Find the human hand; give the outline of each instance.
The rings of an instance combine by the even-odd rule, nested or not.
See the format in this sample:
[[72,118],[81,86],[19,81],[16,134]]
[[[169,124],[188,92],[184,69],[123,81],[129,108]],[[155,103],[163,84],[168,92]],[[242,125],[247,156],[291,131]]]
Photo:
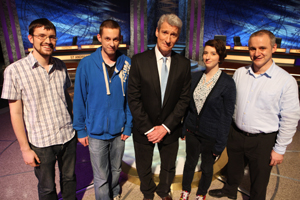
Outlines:
[[83,138],[78,138],[78,141],[85,147],[89,145],[88,138],[88,136],[87,136]]
[[180,138],[182,139],[180,140],[184,141],[186,138],[186,136]]
[[160,142],[167,133],[167,130],[163,127],[165,126],[159,125],[161,126],[155,126],[153,131],[147,134],[148,140],[149,141],[153,143],[154,144]]
[[125,141],[126,139],[130,137],[130,136],[122,134],[121,135],[121,140]]
[[284,155],[276,153],[273,149],[271,153],[270,160],[271,160],[269,165],[272,166],[276,166],[277,164],[281,164],[283,160]]
[[29,150],[22,150],[22,153],[23,159],[26,165],[31,165],[29,166],[35,167],[39,166],[40,161],[37,155],[32,149],[27,149]]

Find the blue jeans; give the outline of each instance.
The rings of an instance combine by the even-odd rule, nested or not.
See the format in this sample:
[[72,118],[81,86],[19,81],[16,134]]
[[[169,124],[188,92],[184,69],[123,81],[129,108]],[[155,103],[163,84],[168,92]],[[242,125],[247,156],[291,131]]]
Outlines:
[[96,200],[109,200],[119,195],[120,191],[119,179],[121,170],[122,159],[125,145],[125,141],[121,141],[121,136],[108,140],[102,140],[96,139],[89,137],[89,145],[90,157],[92,165],[94,178],[94,184]]
[[32,149],[37,155],[39,157],[40,161],[39,167],[35,167],[34,170],[36,176],[38,180],[38,192],[40,200],[53,200],[58,199],[56,191],[55,178],[55,164],[57,159],[60,172],[60,179],[61,193],[64,200],[76,200],[76,178],[75,173],[76,153],[76,149],[77,143],[76,136],[68,142],[64,144],[59,145],[55,145],[43,148],[35,147],[34,145],[30,145]]

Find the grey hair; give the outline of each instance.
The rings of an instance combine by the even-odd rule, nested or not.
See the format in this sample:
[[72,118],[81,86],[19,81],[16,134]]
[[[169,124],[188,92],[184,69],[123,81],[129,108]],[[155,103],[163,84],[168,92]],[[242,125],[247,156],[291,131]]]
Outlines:
[[178,35],[180,35],[181,30],[182,26],[182,22],[180,18],[177,15],[173,14],[165,14],[161,16],[157,24],[157,27],[159,31],[160,29],[160,28],[163,22],[166,22],[172,26],[176,26],[178,29]]

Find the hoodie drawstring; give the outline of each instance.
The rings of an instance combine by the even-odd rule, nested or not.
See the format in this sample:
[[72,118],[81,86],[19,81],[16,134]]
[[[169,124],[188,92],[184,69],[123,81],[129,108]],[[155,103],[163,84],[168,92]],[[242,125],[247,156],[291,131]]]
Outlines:
[[102,64],[103,68],[103,72],[106,86],[107,95],[108,95],[112,94],[110,93],[109,84],[108,82],[106,68],[104,62]]

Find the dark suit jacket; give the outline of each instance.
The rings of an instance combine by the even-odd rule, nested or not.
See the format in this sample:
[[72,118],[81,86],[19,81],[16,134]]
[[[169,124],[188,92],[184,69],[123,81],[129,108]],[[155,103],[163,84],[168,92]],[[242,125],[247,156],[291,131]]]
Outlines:
[[132,57],[128,85],[128,102],[133,118],[133,127],[132,132],[134,141],[145,144],[149,144],[149,142],[146,135],[144,134],[155,126],[163,124],[167,126],[170,129],[171,133],[165,136],[162,142],[164,144],[168,144],[176,141],[181,136],[182,128],[181,121],[187,109],[190,99],[189,91],[190,91],[191,76],[190,61],[182,56],[172,51],[171,58],[171,62],[169,74],[163,105],[161,105],[161,98],[160,83],[155,52],[155,47],[153,49],[136,55]]
[[188,114],[185,120],[184,124],[185,128],[183,132],[184,134],[187,128],[196,135],[216,142],[214,148],[213,153],[220,155],[224,149],[226,145],[229,131],[232,119],[233,112],[236,99],[236,89],[234,80],[230,76],[223,72],[221,74],[218,80],[208,96],[198,116],[193,96],[194,91],[200,80],[204,72],[197,72],[192,75],[191,92],[190,90],[191,100],[188,110]]

